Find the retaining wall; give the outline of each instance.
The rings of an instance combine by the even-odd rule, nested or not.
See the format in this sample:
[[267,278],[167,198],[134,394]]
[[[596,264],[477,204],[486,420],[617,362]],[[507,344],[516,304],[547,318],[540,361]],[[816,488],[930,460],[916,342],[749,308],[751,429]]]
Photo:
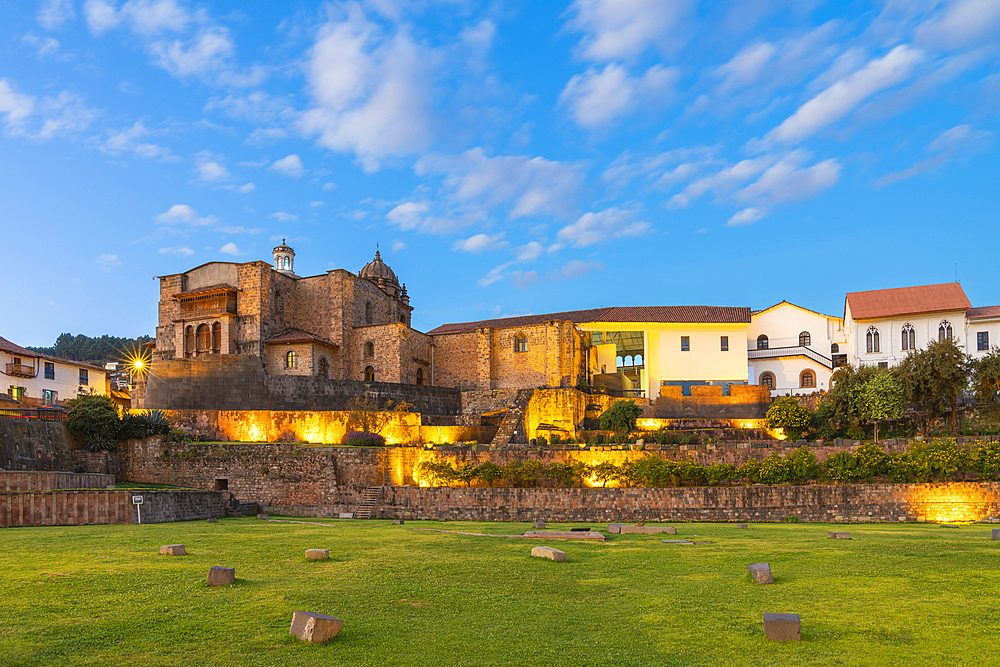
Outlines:
[[53,472],[18,472],[0,471],[0,491],[42,491],[72,489],[106,489],[115,485],[114,475]]
[[143,523],[152,523],[201,519],[224,516],[224,499],[221,493],[205,491],[147,490],[59,490],[55,491],[0,492],[0,527],[15,527],[55,525],[114,524],[137,524],[137,513],[132,497],[140,494],[143,498],[141,509]]

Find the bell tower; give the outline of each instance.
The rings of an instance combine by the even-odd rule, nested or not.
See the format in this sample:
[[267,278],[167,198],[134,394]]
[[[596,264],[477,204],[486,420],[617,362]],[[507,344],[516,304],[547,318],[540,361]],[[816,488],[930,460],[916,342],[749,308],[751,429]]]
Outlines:
[[294,275],[293,266],[294,268],[294,258],[295,254],[293,249],[286,245],[284,237],[282,243],[274,248],[272,252],[274,260],[273,269],[287,275]]

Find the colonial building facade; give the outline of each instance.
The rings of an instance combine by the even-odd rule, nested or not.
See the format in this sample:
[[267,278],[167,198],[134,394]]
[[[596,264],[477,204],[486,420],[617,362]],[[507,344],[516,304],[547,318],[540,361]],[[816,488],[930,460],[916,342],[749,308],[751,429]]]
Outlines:
[[22,347],[0,337],[0,368],[5,384],[1,391],[10,402],[0,403],[0,408],[4,405],[28,408],[43,406],[62,406],[68,401],[84,394],[106,395],[109,391],[106,370],[100,367],[35,352]]

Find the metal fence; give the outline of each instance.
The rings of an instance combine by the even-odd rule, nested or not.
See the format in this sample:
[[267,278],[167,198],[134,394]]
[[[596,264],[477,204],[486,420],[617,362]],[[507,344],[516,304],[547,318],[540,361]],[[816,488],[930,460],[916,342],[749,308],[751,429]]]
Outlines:
[[59,410],[46,409],[42,408],[38,409],[12,409],[0,408],[0,419],[15,421],[55,421],[62,422],[66,421],[67,413]]

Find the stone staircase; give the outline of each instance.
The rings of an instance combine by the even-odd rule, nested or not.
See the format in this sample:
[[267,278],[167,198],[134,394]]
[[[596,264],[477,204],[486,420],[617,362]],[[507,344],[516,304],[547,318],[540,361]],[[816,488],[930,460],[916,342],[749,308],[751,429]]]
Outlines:
[[224,508],[226,516],[240,517],[255,516],[261,512],[260,505],[256,502],[242,502],[231,495],[226,503]]
[[523,389],[518,391],[507,411],[491,444],[495,446],[501,446],[509,444],[528,444],[523,422],[523,415],[534,393],[534,389]]
[[353,519],[371,519],[375,508],[384,490],[384,486],[367,486],[363,494],[359,505],[354,513]]

